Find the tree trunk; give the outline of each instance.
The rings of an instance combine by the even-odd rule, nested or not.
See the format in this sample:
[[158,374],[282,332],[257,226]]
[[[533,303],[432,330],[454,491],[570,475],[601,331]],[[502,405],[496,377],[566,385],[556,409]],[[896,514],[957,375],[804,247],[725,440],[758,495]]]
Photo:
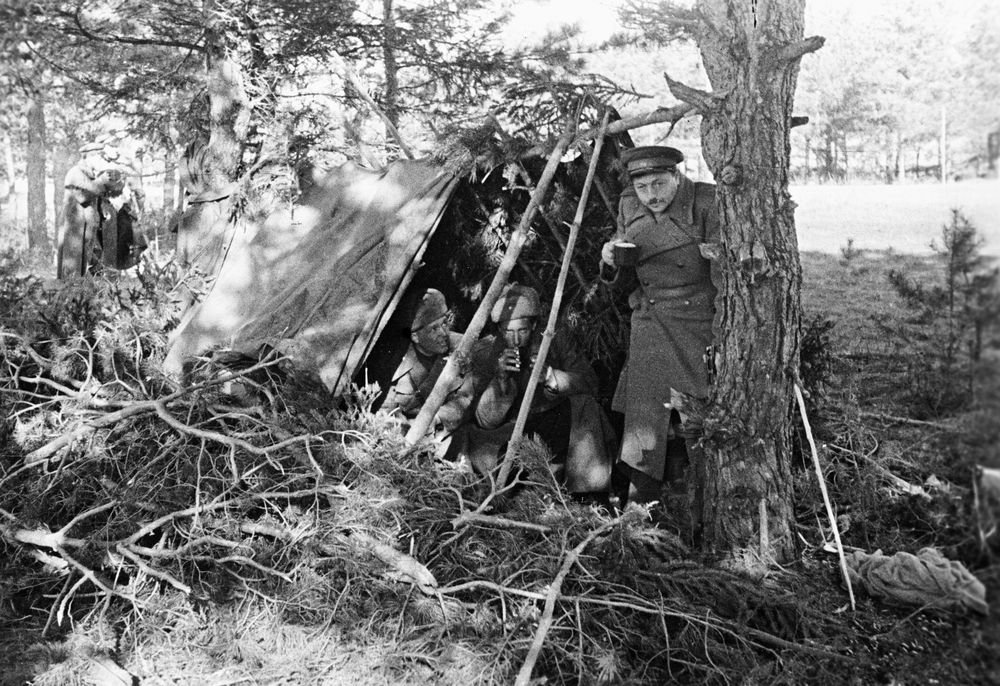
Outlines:
[[939,141],[938,149],[939,155],[939,168],[940,180],[942,184],[947,183],[949,173],[947,159],[947,111],[945,106],[941,107],[941,115]]
[[31,101],[27,115],[27,145],[26,168],[27,183],[28,229],[27,236],[29,249],[46,249],[50,247],[47,228],[46,175],[46,140],[44,102],[40,94],[36,94]]
[[[394,127],[398,128],[399,121],[398,102],[398,69],[396,59],[396,31],[393,8],[393,0],[383,0],[383,23],[384,27],[383,56],[385,76],[384,111],[389,122]],[[386,130],[386,142],[395,139],[391,130]]]
[[6,186],[3,198],[0,199],[4,203],[6,213],[3,217],[12,225],[17,225],[17,200],[16,171],[14,160],[12,142],[9,133],[4,132],[3,137],[4,168],[6,179]]
[[170,217],[172,213],[179,209],[178,197],[177,172],[177,157],[174,150],[169,147],[164,157],[164,166],[162,179],[161,183],[162,187],[162,202],[161,209],[166,217]]
[[[210,135],[206,157],[205,170],[214,187],[220,187],[240,177],[243,148],[247,138],[250,121],[248,98],[243,87],[243,72],[238,62],[231,58],[225,37],[216,31],[216,27],[209,24],[206,34],[206,52],[207,88],[209,95],[209,119]],[[211,16],[215,10],[215,0],[204,0],[204,16]]]
[[848,146],[847,135],[845,132],[840,138],[841,143],[840,146],[842,153],[843,174],[838,176],[849,183],[851,178],[850,173],[850,158],[848,152]]
[[905,182],[906,177],[905,162],[902,133],[898,129],[895,133],[895,152],[896,178],[897,182]]
[[702,145],[706,161],[718,182],[717,201],[721,222],[720,292],[717,302],[717,375],[705,419],[704,460],[696,461],[695,489],[700,490],[700,515],[703,549],[738,559],[790,560],[795,554],[790,463],[792,452],[794,386],[798,378],[801,311],[801,271],[794,221],[794,205],[788,192],[790,119],[800,57],[822,46],[822,38],[803,40],[804,0],[700,0],[697,7],[712,28],[699,34],[699,46],[715,94],[703,97]]
[[52,174],[53,180],[52,205],[54,209],[54,226],[59,227],[64,219],[65,209],[65,193],[64,180],[76,157],[79,146],[75,144],[75,140],[67,140],[60,144],[53,146],[53,170]]

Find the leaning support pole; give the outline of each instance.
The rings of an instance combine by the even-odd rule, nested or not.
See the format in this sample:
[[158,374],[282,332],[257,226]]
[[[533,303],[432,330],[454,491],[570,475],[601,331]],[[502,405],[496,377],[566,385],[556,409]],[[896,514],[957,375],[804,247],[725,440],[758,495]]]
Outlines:
[[608,113],[605,113],[598,136],[596,138],[587,173],[566,245],[548,318],[536,360],[531,373],[518,413],[515,424],[498,477],[498,483],[505,484],[513,464],[513,456],[518,444],[523,436],[525,426],[535,392],[541,376],[558,319],[564,290],[576,242],[583,219],[590,190],[592,185],[604,140],[604,133],[608,126]]
[[802,391],[797,382],[794,386],[794,391],[808,442],[810,446],[815,470],[837,548],[841,569],[848,592],[852,612],[856,609],[855,597],[847,565],[838,525],[828,493],[807,413]]
[[549,156],[546,166],[516,229],[512,234],[503,259],[488,289],[467,328],[458,347],[448,358],[446,364],[420,412],[412,423],[405,437],[406,442],[412,445],[425,436],[434,416],[446,399],[448,389],[452,387],[459,374],[460,360],[468,359],[473,346],[485,325],[489,314],[507,282],[525,242],[531,223],[554,176],[560,160],[565,153],[573,137],[574,127],[570,122]]

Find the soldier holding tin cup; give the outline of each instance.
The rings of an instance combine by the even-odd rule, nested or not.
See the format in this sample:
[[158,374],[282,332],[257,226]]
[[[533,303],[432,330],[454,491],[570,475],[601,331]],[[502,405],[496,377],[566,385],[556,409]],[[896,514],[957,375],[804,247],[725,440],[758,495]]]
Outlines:
[[683,487],[687,465],[702,458],[700,408],[709,394],[709,371],[703,355],[716,339],[713,329],[717,288],[713,280],[714,268],[706,255],[714,254],[712,244],[718,243],[720,228],[715,202],[715,185],[690,181],[677,167],[685,158],[679,149],[663,146],[646,146],[624,150],[621,160],[630,181],[620,197],[617,234],[601,247],[601,276],[607,281],[615,281],[622,268],[633,262],[637,287],[628,297],[632,311],[628,359],[620,377],[612,409],[625,414],[620,459],[627,467],[629,482],[628,500],[641,503],[664,499],[663,486]]

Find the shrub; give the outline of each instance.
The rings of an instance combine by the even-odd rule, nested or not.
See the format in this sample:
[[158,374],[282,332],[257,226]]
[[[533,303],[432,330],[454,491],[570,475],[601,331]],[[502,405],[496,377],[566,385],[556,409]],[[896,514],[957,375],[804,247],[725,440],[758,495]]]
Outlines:
[[973,396],[973,387],[987,332],[1000,314],[1000,270],[992,266],[993,258],[980,254],[983,241],[970,221],[958,210],[953,210],[950,224],[943,226],[941,244],[931,243],[942,268],[940,283],[926,284],[896,270],[889,272],[889,282],[912,311],[912,317],[889,333],[912,350],[908,363],[909,399],[917,413],[934,416],[962,408]]

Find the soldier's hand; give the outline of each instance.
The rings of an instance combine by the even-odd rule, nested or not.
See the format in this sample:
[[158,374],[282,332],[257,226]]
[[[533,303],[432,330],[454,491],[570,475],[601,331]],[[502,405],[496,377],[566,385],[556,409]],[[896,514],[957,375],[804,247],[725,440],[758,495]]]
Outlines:
[[498,369],[502,375],[520,372],[521,367],[519,350],[516,348],[505,348],[498,359]]
[[612,267],[617,267],[614,256],[614,241],[609,241],[604,243],[601,250],[601,261]]

